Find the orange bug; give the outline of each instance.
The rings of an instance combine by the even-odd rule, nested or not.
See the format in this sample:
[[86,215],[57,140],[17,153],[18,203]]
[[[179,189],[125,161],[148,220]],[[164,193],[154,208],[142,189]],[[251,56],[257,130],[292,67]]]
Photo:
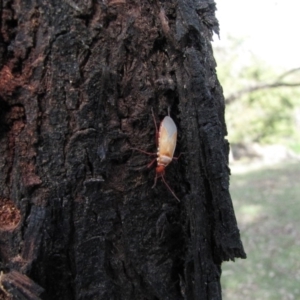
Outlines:
[[132,148],[148,155],[157,155],[157,158],[153,159],[148,165],[149,168],[157,160],[156,173],[153,188],[156,186],[157,178],[161,177],[164,183],[169,190],[176,199],[180,202],[179,198],[176,195],[167,183],[164,178],[165,172],[165,168],[170,164],[173,159],[178,159],[180,157],[173,157],[175,151],[177,139],[177,128],[173,120],[170,116],[169,110],[168,112],[168,116],[165,117],[161,123],[158,132],[156,121],[154,115],[152,108],[152,114],[155,125],[156,133],[157,153],[150,153],[136,148]]

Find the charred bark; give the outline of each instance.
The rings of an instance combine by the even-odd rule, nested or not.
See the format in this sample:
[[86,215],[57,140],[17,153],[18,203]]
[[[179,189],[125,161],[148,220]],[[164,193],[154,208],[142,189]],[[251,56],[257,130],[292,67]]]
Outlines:
[[[215,299],[221,299],[220,279],[222,261],[245,256],[229,193],[228,143],[225,139],[224,100],[221,87],[217,79],[211,45],[212,32],[219,29],[214,15],[215,5],[212,0],[145,1],[110,0],[106,1],[46,0],[25,1],[1,0],[0,74],[0,166],[1,202],[8,208],[1,211],[0,245],[2,273],[1,289],[16,299]],[[146,155],[132,151],[133,147],[155,153],[155,129],[151,115],[152,107],[158,120],[167,114],[168,106],[179,131],[179,136],[176,153],[184,152],[180,160],[168,166],[166,176],[167,181],[181,201],[177,202],[160,180],[153,190],[154,170],[145,168],[150,159]]]

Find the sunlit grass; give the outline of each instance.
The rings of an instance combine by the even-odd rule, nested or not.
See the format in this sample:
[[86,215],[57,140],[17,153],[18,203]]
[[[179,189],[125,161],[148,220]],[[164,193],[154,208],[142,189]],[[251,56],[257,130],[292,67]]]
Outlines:
[[270,300],[300,299],[300,182],[300,164],[299,164],[280,165],[241,174],[233,174],[231,180],[231,193],[244,247],[248,257],[246,260],[239,260],[223,264],[222,284],[224,300],[256,299],[261,300],[271,299]]

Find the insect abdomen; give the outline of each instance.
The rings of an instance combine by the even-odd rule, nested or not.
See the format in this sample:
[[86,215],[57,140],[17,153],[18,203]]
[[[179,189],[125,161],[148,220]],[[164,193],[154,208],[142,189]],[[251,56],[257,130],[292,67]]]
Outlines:
[[162,165],[166,167],[172,160],[172,158],[168,156],[164,155],[159,155],[161,156],[158,156],[157,160],[157,164],[160,165]]
[[171,162],[173,157],[176,145],[177,137],[177,129],[175,124],[173,120],[168,116],[166,116],[162,122],[160,126],[159,134],[159,138],[158,143],[159,141],[158,156],[158,164],[160,164],[166,166]]

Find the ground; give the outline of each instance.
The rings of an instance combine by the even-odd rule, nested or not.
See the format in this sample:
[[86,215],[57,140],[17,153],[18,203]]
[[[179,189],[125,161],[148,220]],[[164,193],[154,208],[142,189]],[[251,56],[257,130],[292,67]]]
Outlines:
[[259,169],[259,164],[236,165],[232,167],[231,188],[232,197],[244,247],[248,257],[247,260],[238,260],[234,263],[223,263],[222,283],[224,300],[248,300],[252,299],[269,300],[279,300],[300,299],[300,254],[299,250],[300,242],[300,208],[299,204],[300,194],[300,188],[299,184],[300,172],[299,161],[283,162],[277,164],[268,164]]

